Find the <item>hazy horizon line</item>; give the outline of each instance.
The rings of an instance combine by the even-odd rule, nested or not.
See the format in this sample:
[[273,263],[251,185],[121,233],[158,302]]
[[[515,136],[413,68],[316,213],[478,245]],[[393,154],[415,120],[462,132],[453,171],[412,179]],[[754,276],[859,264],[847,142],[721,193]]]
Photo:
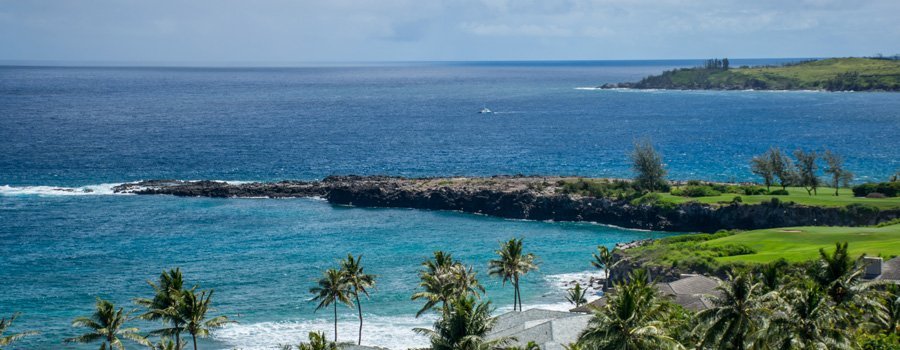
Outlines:
[[[80,67],[141,68],[162,67],[175,68],[265,68],[320,67],[384,66],[405,65],[419,65],[514,64],[563,63],[637,62],[681,62],[702,61],[712,58],[727,58],[725,57],[705,57],[701,58],[671,58],[649,59],[569,59],[565,60],[553,59],[542,60],[534,59],[476,60],[416,60],[334,61],[111,61],[91,60],[87,61],[47,60],[24,60],[0,59],[0,66],[9,67],[67,67],[76,68]],[[792,60],[801,60],[834,58],[835,57],[726,57],[733,61]],[[870,57],[868,56],[840,56],[844,57]]]

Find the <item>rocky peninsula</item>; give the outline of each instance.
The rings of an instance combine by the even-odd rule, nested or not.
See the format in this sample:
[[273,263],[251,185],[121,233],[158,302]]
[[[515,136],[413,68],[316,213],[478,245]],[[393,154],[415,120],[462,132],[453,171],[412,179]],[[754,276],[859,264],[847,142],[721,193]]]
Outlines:
[[240,198],[287,198],[320,197],[333,204],[363,207],[385,207],[456,211],[514,219],[593,222],[629,228],[681,232],[712,232],[723,229],[754,229],[795,226],[853,226],[872,225],[900,217],[900,209],[860,210],[849,207],[825,207],[800,205],[775,200],[758,204],[728,203],[710,204],[691,201],[677,204],[662,205],[637,203],[633,200],[613,197],[589,196],[565,191],[565,184],[582,178],[565,177],[513,176],[433,178],[410,178],[379,176],[330,176],[320,181],[297,181],[233,183],[213,181],[152,180],[123,184],[115,187],[113,192],[143,195],[168,195],[193,197]]

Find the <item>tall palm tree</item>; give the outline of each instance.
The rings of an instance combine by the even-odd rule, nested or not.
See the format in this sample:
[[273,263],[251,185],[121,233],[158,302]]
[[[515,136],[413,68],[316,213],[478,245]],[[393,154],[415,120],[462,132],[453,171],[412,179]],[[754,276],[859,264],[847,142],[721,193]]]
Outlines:
[[6,346],[27,336],[39,334],[35,331],[27,331],[19,333],[4,336],[4,334],[20,314],[21,313],[14,313],[9,319],[5,318],[0,319],[0,346]]
[[491,312],[490,302],[479,302],[474,296],[464,295],[452,300],[448,312],[443,314],[441,318],[434,323],[433,329],[415,328],[415,332],[430,337],[431,350],[487,350],[497,348],[509,342],[509,338],[502,338],[489,340],[485,338],[495,324],[496,320],[490,316]]
[[637,270],[629,276],[627,282],[616,284],[616,293],[608,296],[607,304],[594,310],[594,316],[589,322],[587,327],[582,333],[578,342],[579,348],[604,350],[679,349],[683,349],[682,345],[668,335],[665,330],[665,326],[662,321],[667,313],[667,304],[662,302],[654,285],[648,281],[646,272],[642,270]]
[[720,284],[717,288],[721,293],[721,297],[710,296],[714,305],[712,308],[699,312],[696,317],[700,323],[697,327],[701,338],[701,344],[706,347],[724,349],[745,350],[753,341],[753,335],[763,327],[766,307],[759,295],[760,289],[760,284],[754,282],[749,274],[741,272],[733,276],[729,275],[727,281]]
[[846,328],[840,326],[842,314],[829,303],[829,298],[819,286],[808,286],[785,291],[783,297],[779,299],[780,310],[771,317],[764,341],[769,346],[785,349],[847,349],[851,348]]
[[69,343],[89,343],[97,341],[101,341],[100,350],[114,349],[124,349],[124,345],[120,338],[124,338],[145,346],[149,346],[152,344],[146,338],[138,334],[139,329],[134,327],[124,327],[125,323],[130,320],[130,313],[125,313],[123,307],[116,310],[114,305],[109,301],[97,298],[96,306],[96,310],[91,317],[80,317],[75,319],[72,324],[73,327],[84,327],[90,329],[90,332],[77,337],[68,338],[63,341]]
[[207,337],[212,329],[222,327],[229,323],[236,322],[229,320],[227,316],[218,316],[207,319],[207,313],[215,310],[210,307],[213,294],[213,290],[203,291],[198,294],[194,289],[183,291],[183,301],[178,308],[178,316],[184,323],[184,329],[191,335],[194,350],[198,349],[197,340],[198,337],[203,338]]
[[368,274],[364,273],[361,263],[362,256],[354,258],[353,254],[348,254],[347,259],[341,262],[341,266],[344,278],[350,289],[351,293],[355,299],[356,306],[358,311],[359,321],[358,345],[361,345],[363,318],[360,300],[360,293],[364,294],[367,298],[369,296],[368,289],[374,287],[375,283],[375,275]]
[[416,318],[440,304],[444,313],[448,312],[450,301],[460,295],[472,295],[480,299],[480,293],[484,293],[484,289],[477,279],[477,275],[473,268],[465,266],[461,263],[453,260],[450,254],[440,251],[435,251],[433,259],[427,259],[422,263],[423,269],[419,271],[420,282],[419,287],[423,290],[412,294],[411,300],[425,299],[426,303],[417,313]]
[[352,308],[352,303],[350,299],[351,290],[342,272],[336,269],[329,269],[324,272],[323,278],[318,281],[318,286],[311,288],[309,292],[316,296],[311,301],[320,301],[315,310],[317,311],[332,304],[334,308],[334,341],[337,342],[338,333],[337,332],[337,306],[339,302]]
[[501,244],[500,249],[496,251],[498,258],[490,260],[490,267],[489,274],[493,276],[498,276],[502,278],[504,286],[507,282],[511,282],[514,288],[514,311],[518,310],[522,310],[520,287],[519,281],[521,276],[533,270],[537,270],[536,256],[531,253],[523,254],[523,239],[513,239]]
[[593,254],[593,260],[590,262],[593,266],[604,271],[605,278],[603,287],[604,291],[608,290],[611,282],[610,270],[616,267],[621,261],[618,261],[612,251],[611,251],[605,246],[600,245],[598,248],[598,253]]
[[587,302],[585,295],[586,290],[581,287],[580,283],[576,283],[575,287],[569,289],[566,296],[566,300],[575,305],[576,308]]
[[150,281],[146,281],[154,289],[154,296],[151,298],[137,298],[133,301],[139,305],[143,306],[148,310],[138,317],[142,319],[150,321],[161,321],[171,326],[151,332],[152,335],[174,336],[175,349],[180,349],[184,346],[180,336],[184,329],[184,321],[179,316],[177,311],[179,306],[183,301],[182,293],[184,293],[183,276],[179,267],[171,270],[162,272],[157,283]]

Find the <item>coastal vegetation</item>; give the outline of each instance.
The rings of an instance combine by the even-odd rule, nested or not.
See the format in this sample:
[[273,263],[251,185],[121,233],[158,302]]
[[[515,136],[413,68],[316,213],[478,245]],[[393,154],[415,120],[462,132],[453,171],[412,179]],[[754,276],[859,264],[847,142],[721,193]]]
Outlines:
[[20,314],[16,313],[8,318],[0,318],[0,347],[10,345],[19,340],[25,337],[38,334],[38,332],[34,331],[27,331],[16,333],[9,334],[5,334],[19,315]]
[[506,242],[502,243],[500,249],[495,252],[499,257],[489,261],[490,266],[489,275],[501,277],[503,284],[510,282],[514,289],[514,293],[513,310],[522,310],[522,305],[520,289],[520,278],[529,272],[537,269],[536,256],[532,253],[523,253],[523,239],[517,239],[513,238]]
[[744,66],[736,68],[729,66],[727,59],[708,61],[704,66],[669,70],[657,75],[647,77],[637,82],[631,83],[605,84],[602,88],[721,90],[816,90],[839,91],[900,91],[900,59],[892,58],[830,58],[826,59],[804,61],[775,66],[752,67]]
[[139,329],[135,327],[126,327],[125,324],[131,319],[130,314],[125,312],[123,307],[116,310],[114,305],[109,301],[97,298],[96,307],[96,311],[89,317],[80,317],[75,319],[72,323],[72,327],[81,327],[86,328],[90,331],[79,336],[65,339],[64,342],[69,343],[86,343],[101,342],[100,349],[124,349],[123,339],[131,341],[141,345],[147,346],[151,345],[150,341],[145,337],[139,334]]

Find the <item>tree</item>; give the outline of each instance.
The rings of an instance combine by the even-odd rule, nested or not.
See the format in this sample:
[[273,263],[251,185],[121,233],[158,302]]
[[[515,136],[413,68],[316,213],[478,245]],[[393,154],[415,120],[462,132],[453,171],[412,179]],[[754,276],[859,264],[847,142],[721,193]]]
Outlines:
[[64,339],[64,343],[91,343],[97,341],[101,341],[101,350],[111,349],[116,348],[121,350],[125,348],[120,338],[124,338],[145,346],[151,346],[150,341],[138,334],[139,329],[134,327],[125,327],[125,323],[129,321],[130,313],[125,313],[123,307],[116,310],[114,305],[109,301],[97,298],[96,306],[96,310],[91,317],[83,317],[77,318],[73,321],[72,326],[88,328],[90,332],[77,337]]
[[596,268],[604,270],[604,285],[603,287],[604,291],[608,290],[611,281],[610,270],[616,267],[621,261],[617,260],[613,252],[603,245],[597,247],[599,254],[595,253],[593,255],[594,260],[590,263]]
[[[310,342],[306,343],[302,343],[296,346],[296,350],[338,350],[338,345],[334,342],[330,342],[326,340],[324,333],[320,332],[309,332],[308,337]],[[291,350],[293,347],[289,345],[282,346],[282,350]]]
[[176,349],[180,349],[184,346],[180,336],[184,329],[184,322],[179,316],[177,311],[183,300],[182,295],[184,291],[182,273],[178,267],[169,271],[163,271],[160,276],[157,284],[147,280],[147,283],[154,289],[154,294],[153,298],[138,298],[134,300],[135,303],[147,308],[147,312],[139,316],[139,318],[150,321],[161,321],[171,326],[169,327],[153,331],[152,335],[175,336],[174,342]]
[[773,183],[776,175],[773,168],[773,161],[769,157],[772,153],[765,153],[765,154],[758,156],[753,157],[751,160],[751,171],[756,175],[761,177],[768,191]]
[[180,318],[184,321],[185,329],[191,336],[194,350],[198,349],[197,340],[198,337],[203,338],[207,337],[212,329],[222,327],[227,324],[235,322],[230,320],[225,316],[218,316],[207,319],[207,313],[215,310],[210,307],[213,294],[213,290],[203,291],[198,294],[192,289],[183,292],[183,302],[179,305],[178,312]]
[[783,190],[795,180],[795,174],[793,171],[793,164],[790,158],[786,155],[777,147],[771,147],[764,156],[764,157],[769,160],[770,164],[769,166],[774,176],[778,178],[779,184]]
[[367,298],[369,296],[368,289],[374,287],[375,283],[375,275],[365,274],[361,262],[362,256],[354,258],[353,254],[348,254],[347,259],[341,262],[341,268],[344,275],[344,278],[350,289],[350,293],[354,296],[358,312],[359,322],[358,345],[361,345],[363,318],[360,300],[360,293],[364,294]]
[[[836,305],[840,306],[846,303],[854,303],[868,307],[874,306],[875,298],[870,289],[873,284],[862,280],[865,266],[859,261],[852,258],[848,252],[848,243],[836,242],[834,252],[830,254],[823,249],[819,250],[820,258],[818,262],[814,264],[811,273],[814,281],[820,286]],[[869,311],[876,313],[882,312],[877,307]]]
[[5,335],[4,334],[20,314],[15,312],[9,319],[5,318],[0,318],[0,346],[7,346],[25,337],[38,334],[38,332],[34,331],[27,331],[15,334]]
[[352,308],[352,303],[350,299],[351,292],[350,287],[345,278],[343,273],[336,269],[329,269],[324,272],[323,278],[318,281],[318,286],[311,288],[309,292],[316,296],[311,301],[320,301],[315,310],[317,311],[328,306],[333,305],[334,311],[334,341],[337,342],[338,333],[337,330],[337,305],[340,303]]
[[415,332],[429,337],[432,350],[486,350],[493,349],[508,343],[509,338],[502,338],[491,340],[485,338],[495,324],[496,319],[490,316],[491,312],[490,302],[479,302],[474,296],[459,296],[450,302],[449,311],[443,314],[441,318],[434,323],[433,329],[415,328]]
[[520,277],[538,268],[535,255],[531,253],[523,253],[523,239],[517,239],[513,238],[506,242],[500,244],[500,249],[494,252],[498,255],[498,259],[491,259],[489,263],[490,267],[489,274],[492,276],[501,276],[504,286],[506,282],[511,282],[514,288],[514,312],[518,306],[518,310],[522,311],[522,306],[520,288]]
[[758,280],[761,282],[761,286],[765,292],[775,292],[781,288],[785,273],[785,270],[789,264],[783,257],[777,260],[760,266]]
[[835,196],[839,196],[839,189],[842,184],[849,184],[853,177],[853,174],[844,168],[843,163],[843,158],[827,149],[823,156],[827,166],[824,170],[825,173],[831,175],[832,185],[835,189]]
[[806,189],[809,195],[817,194],[816,190],[820,183],[820,180],[816,174],[818,167],[816,163],[817,159],[817,154],[813,151],[808,152],[798,149],[793,153],[798,162],[795,164],[798,183]]
[[697,330],[701,337],[701,346],[713,346],[718,344],[717,348],[724,349],[745,350],[754,342],[752,335],[763,327],[766,308],[758,294],[759,284],[754,282],[748,273],[739,273],[734,276],[729,275],[727,281],[720,284],[717,288],[721,293],[721,297],[710,296],[714,306],[698,313],[697,318],[700,323]]
[[183,348],[186,342],[183,341],[177,342],[167,337],[162,337],[158,343],[151,345],[151,350],[179,350]]
[[779,300],[780,310],[771,317],[766,333],[765,342],[774,348],[787,349],[850,349],[849,336],[846,329],[842,327],[842,315],[829,304],[828,296],[817,286],[811,285],[795,289],[786,290]]
[[627,282],[616,284],[616,293],[608,296],[607,303],[602,307],[595,309],[593,318],[589,322],[587,327],[580,336],[578,342],[579,346],[586,349],[607,350],[683,349],[683,346],[668,335],[665,330],[665,325],[662,321],[667,313],[667,304],[662,302],[654,285],[649,281],[645,270],[635,270],[629,277]]
[[635,184],[639,189],[653,192],[663,188],[667,184],[665,177],[667,172],[662,161],[662,157],[654,148],[649,140],[635,142],[633,151],[631,155],[632,165],[632,170],[636,173]]
[[580,283],[576,283],[575,287],[569,289],[566,298],[566,300],[575,305],[575,307],[579,307],[587,302],[585,295],[586,290],[581,287]]
[[434,251],[434,259],[427,259],[421,264],[423,268],[419,272],[420,281],[419,286],[423,290],[412,295],[411,300],[425,299],[426,303],[415,315],[418,317],[440,304],[444,313],[449,311],[450,300],[460,295],[472,295],[480,298],[479,292],[484,294],[484,289],[477,279],[477,275],[473,269],[453,260],[452,255],[442,251]]

